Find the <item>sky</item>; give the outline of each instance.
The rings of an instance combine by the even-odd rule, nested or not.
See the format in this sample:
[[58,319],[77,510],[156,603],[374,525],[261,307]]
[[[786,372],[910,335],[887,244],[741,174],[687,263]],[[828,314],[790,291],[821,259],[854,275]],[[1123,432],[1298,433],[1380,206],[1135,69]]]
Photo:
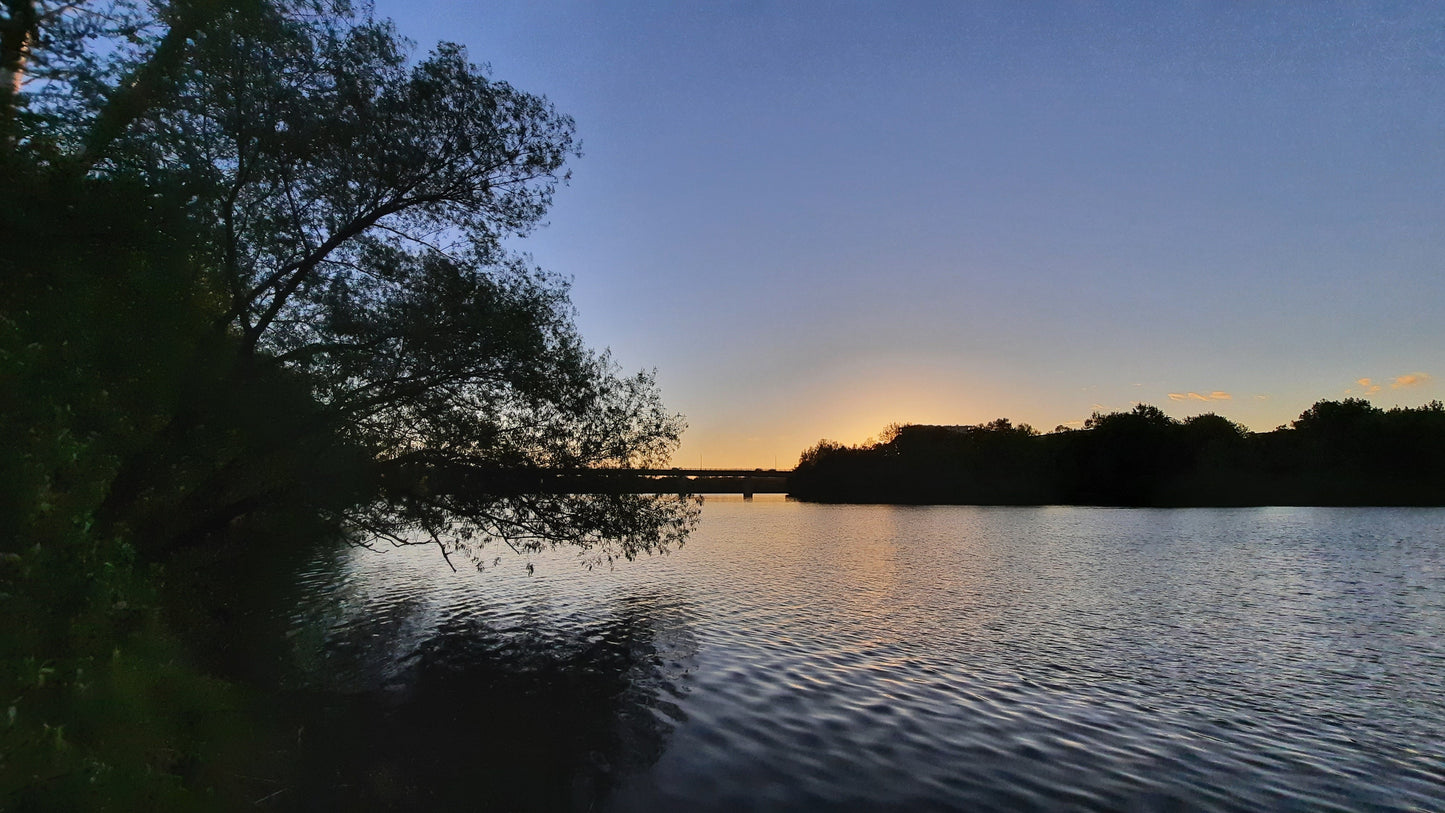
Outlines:
[[1381,407],[1418,405],[1445,395],[1445,3],[1225,3],[475,2],[471,0],[380,0],[376,8],[424,51],[441,39],[460,43],[497,78],[546,97],[575,119],[583,148],[542,229],[513,244],[545,268],[570,276],[582,335],[628,370],[655,369],[665,402],[690,424],[674,466],[787,467],[820,438],[858,444],[893,423],[973,424],[1004,416],[1046,430],[1145,402],[1179,418],[1212,411],[1263,432],[1289,422],[1320,398],[1366,397]]

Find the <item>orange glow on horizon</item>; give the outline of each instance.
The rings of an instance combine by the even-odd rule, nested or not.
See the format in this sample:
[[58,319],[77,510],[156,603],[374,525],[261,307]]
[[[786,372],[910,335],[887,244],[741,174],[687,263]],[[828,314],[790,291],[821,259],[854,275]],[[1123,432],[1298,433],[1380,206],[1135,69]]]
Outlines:
[[671,465],[713,468],[793,468],[802,452],[825,439],[851,446],[863,444],[880,436],[891,424],[968,422],[977,410],[967,397],[953,391],[957,386],[940,385],[938,377],[928,371],[877,369],[865,384],[856,380],[834,381],[812,387],[798,403],[788,405],[789,420],[783,426],[766,426],[765,420],[748,421],[762,431],[755,435],[745,435],[694,419]]
[[[1289,423],[1319,400],[1334,397],[1324,387],[1314,386],[1268,392],[1218,381],[1225,388],[1191,389],[1170,387],[1171,381],[1090,386],[1060,392],[1028,382],[991,380],[985,374],[961,375],[946,365],[873,358],[846,369],[797,382],[797,387],[750,405],[749,409],[716,415],[699,408],[689,414],[690,427],[671,465],[683,467],[788,469],[795,466],[800,454],[824,439],[852,447],[878,438],[890,424],[974,425],[1002,418],[1049,433],[1059,426],[1081,428],[1089,414],[1128,411],[1141,402],[1160,407],[1178,420],[1211,411],[1261,433]],[[1428,373],[1414,372],[1382,379],[1347,380],[1360,387],[1368,383],[1377,397],[1381,388],[1407,391],[1415,402],[1429,399],[1437,383]]]

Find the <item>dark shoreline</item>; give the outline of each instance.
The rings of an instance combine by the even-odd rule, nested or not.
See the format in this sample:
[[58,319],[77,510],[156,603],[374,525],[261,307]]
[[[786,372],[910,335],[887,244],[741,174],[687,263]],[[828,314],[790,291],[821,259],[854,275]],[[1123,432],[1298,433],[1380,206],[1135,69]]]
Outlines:
[[1144,404],[1129,412],[1093,416],[1083,430],[1060,429],[1046,435],[1004,419],[974,426],[904,426],[892,428],[881,442],[851,448],[825,441],[804,452],[788,483],[791,497],[811,502],[982,505],[1059,505],[1112,507],[1445,506],[1445,406],[1436,401],[1417,408],[1380,409],[1362,400],[1320,401],[1288,427],[1257,434],[1214,414],[1180,421]]

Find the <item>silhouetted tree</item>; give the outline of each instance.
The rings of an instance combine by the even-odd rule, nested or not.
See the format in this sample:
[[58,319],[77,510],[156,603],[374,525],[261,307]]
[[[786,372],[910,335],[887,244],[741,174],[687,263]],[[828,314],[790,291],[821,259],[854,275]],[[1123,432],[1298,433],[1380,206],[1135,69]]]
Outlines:
[[[683,423],[663,408],[650,375],[622,376],[608,356],[587,350],[572,325],[566,282],[501,249],[503,236],[526,233],[540,221],[575,149],[572,121],[543,99],[489,78],[458,46],[445,44],[415,63],[392,25],[341,2],[297,0],[179,0],[158,4],[10,0],[0,32],[11,91],[0,97],[9,156],[60,173],[170,190],[197,232],[195,244],[220,303],[214,326],[232,352],[230,383],[209,390],[266,391],[260,381],[300,381],[320,405],[312,420],[287,422],[296,444],[307,433],[336,436],[364,452],[371,496],[344,512],[351,526],[381,539],[444,541],[449,547],[500,536],[519,547],[566,541],[597,549],[602,557],[630,556],[681,540],[695,513],[685,503],[654,498],[559,495],[533,498],[476,492],[470,472],[532,467],[574,468],[660,465],[675,447]],[[204,392],[178,408],[148,447],[122,461],[99,517],[107,526],[145,527],[158,547],[246,515],[267,499],[246,483],[275,479],[276,472],[247,471],[246,455],[228,455],[207,473],[186,465],[173,483],[171,460],[194,453],[217,399]]]
[[[247,723],[229,686],[198,673],[172,633],[193,618],[221,618],[220,598],[185,604],[164,588],[232,576],[237,565],[344,530],[355,539],[440,542],[448,553],[500,536],[519,550],[573,542],[603,561],[677,544],[697,514],[692,502],[634,495],[520,494],[516,469],[634,466],[661,463],[678,441],[682,421],[664,410],[650,375],[622,375],[605,354],[588,351],[575,330],[565,282],[502,250],[502,239],[538,224],[574,150],[572,123],[542,99],[493,80],[451,45],[415,62],[390,24],[328,0],[0,0],[0,617],[0,687],[11,709],[0,742],[0,808],[137,809],[229,806],[252,750],[234,730]],[[217,748],[250,754],[226,763]]]
[[1291,428],[1257,435],[1218,415],[1204,414],[1179,422],[1152,405],[1139,405],[1129,412],[1095,413],[1080,431],[1062,428],[1042,437],[1026,425],[1015,427],[1006,418],[975,426],[902,426],[888,433],[888,442],[849,448],[826,441],[805,452],[790,483],[790,491],[800,498],[817,500],[1007,504],[1060,503],[1141,506],[1301,504],[1445,504],[1445,409],[1437,401],[1419,408],[1397,408],[1386,413],[1363,401],[1315,403]]

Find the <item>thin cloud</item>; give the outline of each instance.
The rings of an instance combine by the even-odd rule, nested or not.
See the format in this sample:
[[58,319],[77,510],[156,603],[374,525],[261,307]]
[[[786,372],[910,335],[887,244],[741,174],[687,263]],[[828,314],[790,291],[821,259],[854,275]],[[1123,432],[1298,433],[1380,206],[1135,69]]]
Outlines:
[[1191,391],[1186,393],[1168,393],[1168,398],[1174,401],[1198,401],[1205,402],[1227,400],[1232,400],[1232,394],[1222,391],[1214,391],[1208,394],[1203,394]]
[[[1371,395],[1378,393],[1383,389],[1382,385],[1373,382],[1371,378],[1366,377],[1358,379],[1355,383],[1362,388],[1362,394]],[[1346,394],[1354,394],[1354,389],[1346,389]]]
[[1431,377],[1428,374],[1417,372],[1399,376],[1394,379],[1391,385],[1391,389],[1399,389],[1419,386],[1429,381]]

